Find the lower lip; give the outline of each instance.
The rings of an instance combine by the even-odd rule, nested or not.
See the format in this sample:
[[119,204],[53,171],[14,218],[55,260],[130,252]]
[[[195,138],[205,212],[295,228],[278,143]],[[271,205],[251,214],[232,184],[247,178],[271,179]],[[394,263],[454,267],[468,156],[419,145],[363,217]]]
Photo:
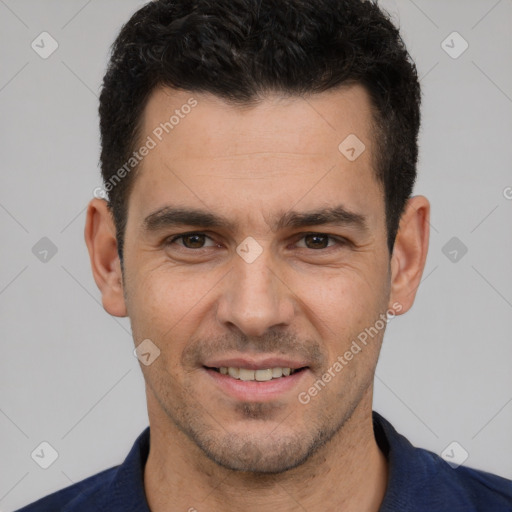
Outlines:
[[298,372],[294,373],[289,376],[267,381],[242,381],[220,373],[214,370],[203,368],[206,372],[223,392],[240,401],[269,401],[280,398],[291,390],[299,385],[309,371],[307,368]]

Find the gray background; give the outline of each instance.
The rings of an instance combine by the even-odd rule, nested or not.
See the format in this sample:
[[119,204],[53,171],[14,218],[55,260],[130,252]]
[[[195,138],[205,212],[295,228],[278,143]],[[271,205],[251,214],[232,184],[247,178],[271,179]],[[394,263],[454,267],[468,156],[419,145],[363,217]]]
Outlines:
[[[128,319],[115,319],[104,312],[91,272],[83,236],[86,205],[100,181],[97,96],[110,45],[122,24],[143,2],[131,0],[50,1],[0,0],[0,100],[2,185],[0,189],[0,306],[2,333],[0,368],[0,511],[9,511],[122,461],[147,422],[143,380],[133,348]],[[470,454],[464,464],[512,478],[512,346],[509,335],[512,314],[512,187],[512,116],[512,0],[444,1],[402,0],[382,2],[398,23],[421,76],[424,97],[419,179],[414,193],[426,195],[432,203],[431,243],[424,276],[413,310],[389,324],[377,371],[374,407],[415,444],[440,453],[455,440]],[[59,458],[45,471],[30,456],[43,440],[53,445]],[[446,53],[440,43],[455,30],[469,43],[469,48],[455,60]],[[42,59],[30,45],[45,30],[60,44],[50,58]],[[57,247],[56,255],[49,252],[44,263],[31,250],[45,236]],[[459,245],[442,249],[453,236]],[[461,41],[455,39],[452,52],[460,48]],[[462,257],[461,242],[469,249]]]

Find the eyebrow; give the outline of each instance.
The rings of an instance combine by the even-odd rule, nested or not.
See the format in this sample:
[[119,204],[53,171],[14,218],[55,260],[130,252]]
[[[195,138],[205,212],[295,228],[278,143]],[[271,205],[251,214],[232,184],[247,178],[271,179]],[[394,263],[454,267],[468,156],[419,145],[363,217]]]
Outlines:
[[[273,232],[287,228],[302,228],[317,225],[333,225],[351,227],[362,232],[368,232],[369,228],[366,215],[350,211],[341,205],[337,206],[302,212],[290,211],[283,213],[270,224]],[[202,228],[223,228],[234,232],[237,224],[228,219],[224,216],[198,209],[166,206],[146,216],[143,222],[143,229],[147,232],[154,232],[168,228],[187,226],[198,226]]]

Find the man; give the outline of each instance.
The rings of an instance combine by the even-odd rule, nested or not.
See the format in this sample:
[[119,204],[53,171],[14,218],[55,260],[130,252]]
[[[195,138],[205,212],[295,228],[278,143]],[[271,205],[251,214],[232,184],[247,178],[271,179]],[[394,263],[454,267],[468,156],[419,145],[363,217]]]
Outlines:
[[98,197],[89,203],[85,235],[94,276],[108,314],[129,317],[145,381],[150,426],[140,435],[125,462],[40,500],[22,511],[250,511],[283,510],[381,512],[398,511],[512,511],[512,482],[472,468],[453,469],[436,454],[414,447],[372,408],[373,379],[387,320],[410,310],[424,269],[429,237],[429,201],[423,196],[411,196],[416,175],[420,90],[416,72],[397,30],[375,3],[359,0],[195,0],[156,0],[136,12],[116,40],[100,99],[103,176],[108,202]]

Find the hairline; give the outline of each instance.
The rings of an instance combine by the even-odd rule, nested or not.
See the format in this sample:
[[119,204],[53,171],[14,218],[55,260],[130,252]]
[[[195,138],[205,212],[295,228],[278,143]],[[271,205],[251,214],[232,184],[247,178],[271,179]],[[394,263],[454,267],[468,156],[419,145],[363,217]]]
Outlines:
[[[374,150],[370,158],[373,175],[379,185],[383,196],[386,236],[389,237],[388,226],[388,205],[384,172],[385,157],[383,151],[386,131],[383,125],[384,118],[375,103],[369,88],[363,81],[355,79],[347,79],[333,86],[320,91],[313,91],[300,94],[277,88],[262,88],[254,95],[247,99],[232,98],[223,96],[210,91],[206,88],[186,89],[162,82],[155,83],[148,91],[140,106],[130,143],[124,158],[127,160],[140,144],[143,137],[144,116],[147,110],[148,103],[156,91],[163,89],[174,92],[184,92],[192,94],[205,94],[223,101],[227,106],[243,110],[253,108],[268,100],[273,96],[284,99],[289,98],[302,98],[313,97],[324,92],[330,92],[346,90],[355,85],[361,86],[366,92],[369,102],[370,117],[368,129]],[[123,190],[122,207],[124,222],[122,229],[123,252],[129,209],[129,204],[133,189],[141,170],[142,161],[135,166],[128,178],[127,184]],[[109,198],[108,205],[113,216],[115,210]]]

